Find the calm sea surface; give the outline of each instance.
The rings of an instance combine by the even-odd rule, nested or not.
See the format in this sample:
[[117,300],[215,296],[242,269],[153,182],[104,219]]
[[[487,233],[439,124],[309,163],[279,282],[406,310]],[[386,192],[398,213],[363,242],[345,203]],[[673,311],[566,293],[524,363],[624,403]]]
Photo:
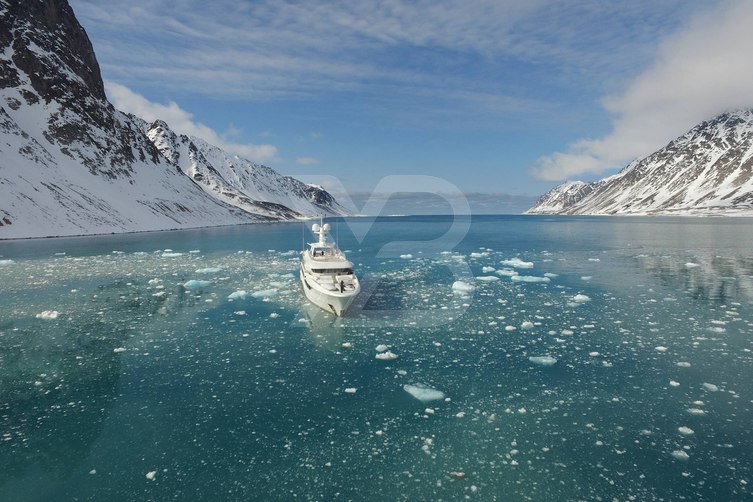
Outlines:
[[297,278],[298,252],[311,235],[300,223],[98,237],[0,242],[0,500],[654,500],[750,500],[753,484],[753,219],[488,216],[460,219],[426,216],[332,221],[340,245],[355,264],[365,289],[348,317],[340,320],[307,305]]

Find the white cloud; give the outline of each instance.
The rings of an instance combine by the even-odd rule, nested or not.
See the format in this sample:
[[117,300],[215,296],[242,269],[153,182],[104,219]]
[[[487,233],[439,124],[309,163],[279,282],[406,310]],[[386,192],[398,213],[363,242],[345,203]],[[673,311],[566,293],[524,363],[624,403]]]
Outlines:
[[300,157],[296,159],[296,163],[300,165],[314,165],[319,163],[319,160],[313,157],[307,156],[303,157]]
[[[116,108],[139,117],[149,122],[160,119],[166,122],[175,132],[198,137],[210,143],[227,151],[256,162],[263,163],[278,160],[278,150],[274,145],[266,144],[257,145],[228,142],[219,134],[208,126],[195,121],[193,115],[179,107],[175,102],[171,101],[167,104],[154,103],[134,92],[127,87],[111,81],[106,81],[105,85],[108,97]],[[232,133],[236,134],[237,130],[231,126]]]
[[549,181],[561,180],[583,174],[599,174],[609,169],[622,166],[634,159],[649,154],[702,121],[727,110],[753,106],[753,29],[753,2],[746,0],[726,1],[716,8],[700,14],[683,28],[660,43],[653,64],[630,82],[625,91],[602,99],[603,107],[613,115],[612,131],[602,138],[582,140],[571,145],[567,152],[553,154],[540,158],[531,172],[538,179]]

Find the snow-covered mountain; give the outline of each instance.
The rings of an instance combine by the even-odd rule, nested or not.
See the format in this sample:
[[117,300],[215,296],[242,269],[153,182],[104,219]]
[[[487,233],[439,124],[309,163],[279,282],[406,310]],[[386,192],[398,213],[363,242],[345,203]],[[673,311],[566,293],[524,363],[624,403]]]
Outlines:
[[306,184],[291,177],[282,176],[270,168],[230,154],[197,137],[175,134],[163,120],[148,124],[140,122],[148,137],[163,156],[215,198],[249,212],[283,218],[290,218],[302,215],[319,214],[323,212],[344,214],[345,210],[329,193],[318,187]]
[[0,239],[154,230],[235,224],[326,213],[345,213],[329,193],[226,153],[198,139],[175,135],[162,121],[151,125],[114,109],[107,99],[96,58],[91,43],[66,0],[0,0]]
[[702,123],[656,152],[625,167],[620,173],[592,183],[568,182],[556,187],[540,198],[527,214],[688,214],[711,215],[753,215],[753,110],[747,109],[722,114]]

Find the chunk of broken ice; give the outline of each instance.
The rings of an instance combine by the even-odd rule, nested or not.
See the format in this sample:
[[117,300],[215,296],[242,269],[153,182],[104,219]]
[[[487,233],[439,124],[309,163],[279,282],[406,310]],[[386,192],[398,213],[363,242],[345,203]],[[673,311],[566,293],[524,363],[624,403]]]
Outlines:
[[404,384],[403,389],[419,401],[426,402],[444,399],[445,395],[443,392],[420,383],[414,384]]
[[206,287],[212,284],[210,281],[202,280],[189,280],[183,284],[183,287],[187,289],[199,289],[205,287]]
[[552,366],[557,363],[557,359],[551,356],[529,356],[529,361],[535,364],[543,366]]
[[59,312],[55,310],[46,310],[38,314],[36,314],[36,318],[46,320],[53,320],[58,318],[59,314]]

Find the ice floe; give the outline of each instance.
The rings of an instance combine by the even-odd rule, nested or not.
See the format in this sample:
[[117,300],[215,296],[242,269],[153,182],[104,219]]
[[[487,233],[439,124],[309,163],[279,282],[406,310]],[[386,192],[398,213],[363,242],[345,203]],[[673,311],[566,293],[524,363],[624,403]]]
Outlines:
[[381,360],[393,360],[398,358],[398,355],[388,350],[389,351],[382,352],[375,355],[375,358]]
[[198,289],[206,287],[212,284],[210,281],[202,280],[197,280],[193,279],[195,280],[190,280],[183,283],[183,287],[187,289]]
[[534,267],[534,262],[527,262],[520,259],[521,258],[513,257],[515,258],[508,259],[501,261],[502,265],[516,268],[520,268],[529,269]]
[[591,298],[586,295],[582,294],[577,294],[571,298],[571,301],[575,303],[583,303],[587,302],[591,300]]
[[444,399],[445,395],[443,392],[420,383],[414,384],[405,384],[402,388],[412,396],[420,401],[425,402]]
[[59,312],[55,310],[45,310],[38,314],[36,314],[36,318],[46,320],[53,320],[58,318],[59,314]]
[[204,268],[198,269],[194,273],[201,274],[211,274],[220,272],[223,269],[220,267],[208,267]]
[[719,387],[717,385],[709,383],[703,383],[703,388],[708,391],[712,392],[716,392],[719,391]]
[[678,432],[683,435],[687,435],[686,436],[694,434],[694,430],[686,426],[682,426],[678,428]]
[[237,290],[229,295],[228,299],[232,300],[241,299],[239,300],[246,299],[248,296],[248,292],[244,290]]
[[471,293],[475,290],[475,286],[464,281],[455,281],[452,285],[453,292],[460,294],[467,294]]
[[551,356],[531,356],[528,358],[530,362],[542,366],[552,366],[557,363],[557,359]]
[[678,460],[685,461],[689,460],[689,454],[683,450],[675,450],[671,452],[672,457],[673,457]]
[[550,282],[550,278],[548,277],[533,276],[523,275],[515,275],[511,276],[511,280],[516,282],[537,283],[546,283]]

